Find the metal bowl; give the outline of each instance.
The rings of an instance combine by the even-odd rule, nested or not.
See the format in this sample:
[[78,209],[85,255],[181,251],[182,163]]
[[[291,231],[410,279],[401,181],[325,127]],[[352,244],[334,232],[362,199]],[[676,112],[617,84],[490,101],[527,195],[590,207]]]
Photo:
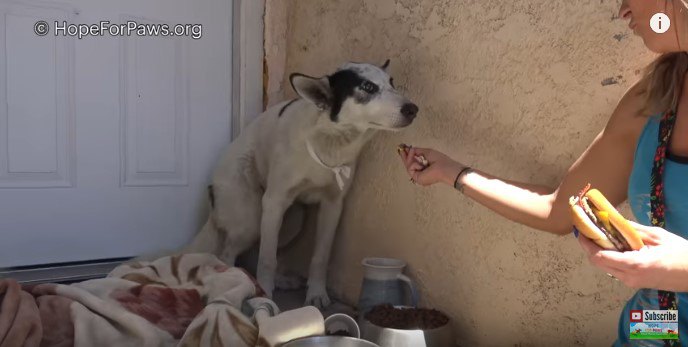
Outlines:
[[[407,330],[387,328],[376,325],[362,317],[360,325],[362,338],[375,343],[382,347],[445,347],[455,345],[453,333],[450,325],[451,321],[444,325],[435,329],[425,330],[417,329]],[[394,306],[397,308],[411,308],[404,306]]]
[[368,341],[351,337],[335,336],[317,336],[313,337],[309,337],[293,340],[281,346],[283,347],[381,347],[378,345]]

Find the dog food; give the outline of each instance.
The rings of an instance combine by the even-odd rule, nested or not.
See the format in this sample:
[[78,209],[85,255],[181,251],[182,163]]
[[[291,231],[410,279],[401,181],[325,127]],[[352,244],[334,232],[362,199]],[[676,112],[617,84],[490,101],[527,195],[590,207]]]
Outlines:
[[449,322],[449,318],[441,312],[433,309],[415,308],[397,308],[388,304],[376,306],[369,312],[365,316],[366,319],[377,326],[394,329],[411,330],[417,329],[426,330],[436,329],[445,325]]

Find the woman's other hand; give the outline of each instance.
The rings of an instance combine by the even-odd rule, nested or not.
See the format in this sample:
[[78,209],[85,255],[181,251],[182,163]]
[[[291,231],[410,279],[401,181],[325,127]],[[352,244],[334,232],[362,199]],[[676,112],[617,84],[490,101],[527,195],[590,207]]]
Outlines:
[[621,252],[603,249],[584,236],[578,237],[579,243],[586,252],[591,263],[613,276],[628,286],[634,288],[650,288],[671,291],[683,292],[688,291],[688,240],[661,228],[641,225],[636,223],[631,223],[639,231],[645,244],[642,249],[635,251]]

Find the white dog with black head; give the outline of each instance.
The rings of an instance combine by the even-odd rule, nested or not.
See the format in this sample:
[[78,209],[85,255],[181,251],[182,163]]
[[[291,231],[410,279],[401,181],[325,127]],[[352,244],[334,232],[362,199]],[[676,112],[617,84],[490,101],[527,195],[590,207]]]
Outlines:
[[285,216],[294,204],[319,204],[315,247],[309,270],[306,304],[324,307],[331,303],[326,290],[327,270],[331,249],[342,210],[345,196],[350,187],[357,165],[357,159],[362,149],[378,130],[397,130],[410,125],[417,114],[419,108],[395,89],[392,78],[386,72],[389,60],[381,67],[368,64],[347,63],[331,75],[315,78],[300,74],[290,75],[290,83],[300,98],[274,106],[255,119],[228,148],[215,172],[209,190],[211,209],[209,220],[186,251],[213,252],[229,265],[234,264],[236,257],[260,240],[256,279],[270,297],[275,286],[278,246],[282,225],[290,216]]

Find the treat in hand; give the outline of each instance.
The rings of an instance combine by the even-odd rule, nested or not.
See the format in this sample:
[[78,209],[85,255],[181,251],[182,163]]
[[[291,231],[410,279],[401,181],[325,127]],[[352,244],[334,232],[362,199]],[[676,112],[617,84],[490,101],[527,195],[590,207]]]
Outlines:
[[[408,154],[412,147],[410,145],[404,144],[400,144],[397,148],[397,152],[400,154],[408,155]],[[417,161],[417,162],[421,164],[424,168],[430,165],[428,161],[425,157],[421,155],[418,155],[413,158]]]
[[407,154],[411,148],[411,146],[405,144],[401,144],[397,147],[397,151],[401,156],[402,152],[403,154]]
[[588,184],[577,196],[570,197],[569,203],[574,225],[579,232],[602,248],[609,250],[615,250],[623,252],[641,249],[644,245],[639,233],[614,207],[603,195],[598,189],[590,189],[592,185]]

